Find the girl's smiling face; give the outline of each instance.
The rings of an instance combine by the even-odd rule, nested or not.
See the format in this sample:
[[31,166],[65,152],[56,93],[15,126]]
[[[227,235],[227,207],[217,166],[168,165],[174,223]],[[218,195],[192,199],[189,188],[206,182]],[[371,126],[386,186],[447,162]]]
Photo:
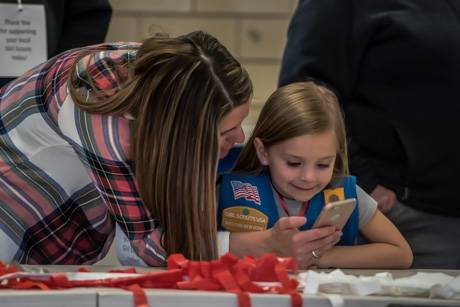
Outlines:
[[315,195],[321,191],[328,185],[332,178],[337,152],[337,140],[334,132],[332,130],[321,134],[305,135],[295,137],[268,147],[264,146],[260,139],[256,138],[254,142],[259,160],[262,165],[269,167],[272,183],[277,191],[287,198],[303,202],[308,201]]

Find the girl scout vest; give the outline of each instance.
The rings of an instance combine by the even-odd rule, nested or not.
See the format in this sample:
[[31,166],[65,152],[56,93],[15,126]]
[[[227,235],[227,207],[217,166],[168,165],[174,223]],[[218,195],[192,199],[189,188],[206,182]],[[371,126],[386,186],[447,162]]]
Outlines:
[[[232,174],[223,174],[220,178],[219,204],[218,211],[218,221],[220,230],[225,230],[233,232],[256,231],[272,228],[279,218],[277,205],[273,193],[270,177],[265,171],[259,175],[255,176]],[[310,229],[324,206],[328,202],[353,198],[357,199],[356,186],[356,179],[352,176],[345,176],[337,179],[332,182],[321,192],[315,195],[309,202],[306,214],[307,219],[307,223],[300,228],[300,230]],[[342,230],[343,234],[341,239],[338,244],[341,245],[354,245],[358,234],[359,214],[358,204]]]

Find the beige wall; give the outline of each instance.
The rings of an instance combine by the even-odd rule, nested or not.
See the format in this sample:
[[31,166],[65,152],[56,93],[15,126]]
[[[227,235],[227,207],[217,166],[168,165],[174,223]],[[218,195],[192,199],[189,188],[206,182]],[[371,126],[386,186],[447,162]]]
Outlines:
[[276,87],[282,53],[284,48],[289,20],[297,2],[296,0],[111,0],[114,12],[106,41],[131,40],[141,40],[157,32],[166,32],[173,36],[197,30],[204,30],[216,36],[248,70],[254,83],[255,91],[253,106],[249,117],[245,122],[245,130],[249,132],[256,119],[262,104]]

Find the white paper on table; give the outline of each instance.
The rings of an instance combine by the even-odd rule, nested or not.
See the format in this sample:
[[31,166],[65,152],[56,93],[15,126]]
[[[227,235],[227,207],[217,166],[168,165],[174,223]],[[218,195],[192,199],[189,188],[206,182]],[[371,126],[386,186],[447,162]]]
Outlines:
[[329,273],[309,271],[299,274],[298,278],[301,286],[305,294],[332,293],[337,294],[356,295],[360,296],[371,295],[402,296],[433,297],[452,299],[460,299],[460,276],[455,277],[442,273],[431,273],[421,272],[409,277],[394,279],[391,273],[386,272],[378,273],[373,276],[357,276],[344,274],[342,270],[335,270]]
[[[103,280],[121,278],[134,278],[142,276],[142,273],[115,273],[93,272],[68,272],[64,273],[60,273],[65,275],[69,281],[88,281]],[[53,277],[59,273],[43,273],[21,272],[14,272],[0,276],[0,282],[11,279],[20,278],[39,281],[45,281],[49,280]]]
[[346,275],[340,270],[335,270],[329,273],[318,273],[313,271],[309,271],[305,273],[301,273],[298,277],[301,284],[304,288],[304,293],[309,294],[324,293],[347,294],[357,295],[361,296],[373,294],[382,290],[379,282],[373,279],[361,278],[351,275]]
[[456,299],[460,300],[460,275],[459,275],[444,285],[440,284],[434,286],[431,290],[430,296],[433,297],[439,297],[443,298]]

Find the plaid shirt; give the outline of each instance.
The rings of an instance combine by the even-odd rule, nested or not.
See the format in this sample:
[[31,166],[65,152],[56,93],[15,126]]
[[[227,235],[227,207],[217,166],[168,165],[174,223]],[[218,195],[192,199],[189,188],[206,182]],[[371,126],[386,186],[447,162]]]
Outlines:
[[[7,241],[17,248],[11,254],[12,259],[21,263],[40,264],[91,264],[104,257],[114,238],[116,223],[123,230],[136,254],[148,265],[164,265],[166,255],[160,243],[160,231],[156,229],[148,211],[141,201],[134,176],[129,164],[129,134],[130,122],[127,118],[86,113],[75,106],[68,92],[68,73],[82,49],[76,49],[64,53],[33,69],[0,90],[0,245]],[[126,73],[126,64],[135,56],[138,44],[124,44],[120,43],[85,47],[97,51],[94,55],[85,57],[78,62],[78,76],[83,91],[88,78],[92,77],[100,89],[108,90],[116,88]]]

